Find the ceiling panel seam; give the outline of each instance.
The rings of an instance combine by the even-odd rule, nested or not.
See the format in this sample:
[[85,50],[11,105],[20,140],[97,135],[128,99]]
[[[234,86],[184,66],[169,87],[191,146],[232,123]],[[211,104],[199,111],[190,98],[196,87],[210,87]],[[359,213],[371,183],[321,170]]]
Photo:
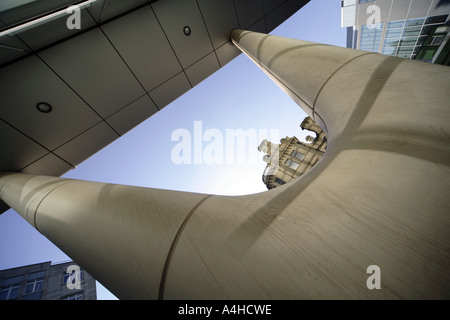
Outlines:
[[[263,17],[259,19],[255,22],[252,24],[248,26],[247,30],[251,30],[249,29],[253,27],[262,21],[263,19],[265,23],[265,16],[263,16]],[[267,27],[266,25],[265,32],[266,34],[267,32]]]
[[[109,0],[104,0],[104,3],[103,3],[99,17],[99,22],[103,21],[102,20],[103,15],[104,11],[106,8]],[[91,15],[92,17],[92,14]],[[95,19],[94,20],[95,22]]]
[[[133,104],[133,103],[137,101],[145,96],[147,96],[151,99],[148,92],[146,92],[146,93],[138,97],[126,105],[117,110],[108,116],[105,120],[105,122],[107,122],[109,118],[113,117],[115,115],[126,108]],[[157,108],[159,112],[160,109]],[[152,99],[151,101],[154,103]]]
[[49,155],[53,155],[55,156],[64,162],[68,165],[73,169],[74,169],[77,167],[75,166],[59,156],[53,152],[49,152],[35,160],[31,162],[17,171],[17,172],[21,172],[32,165],[36,163],[44,158]]
[[242,27],[241,23],[239,19],[239,17],[237,12],[236,3],[235,5],[235,0],[231,1],[233,2],[234,9],[237,21],[238,21],[239,28],[241,29]]
[[7,121],[0,117],[0,121],[4,122],[6,124],[20,133],[25,136],[29,139],[36,143],[43,148],[49,152],[51,152],[51,150],[46,147],[28,135],[19,129],[15,127],[15,126],[11,124]]
[[[286,21],[288,17],[287,4],[288,1],[286,0],[285,1],[279,4],[273,8],[273,9],[266,13],[264,13],[264,15],[266,23],[266,29],[268,34],[270,32],[274,29],[270,30],[267,24],[267,20],[266,18],[271,14],[277,10],[281,7],[284,6],[284,11],[286,19],[282,22],[282,23]],[[263,6],[263,11],[264,9],[264,4]],[[278,26],[282,24],[278,24]]]
[[[35,54],[34,50],[29,46],[28,45],[19,35],[16,35],[17,39],[27,48],[26,53],[25,55],[18,58],[12,61],[18,61],[22,59],[23,58],[31,56]],[[1,66],[2,67],[6,66],[10,63],[6,63]]]
[[[43,145],[31,137],[2,118],[0,116],[0,121],[4,122],[6,124],[24,136],[38,145],[48,151],[48,153],[43,156],[45,156],[51,153],[52,154],[53,154],[66,163],[71,166],[74,167],[73,165],[64,159],[57,155],[53,153],[53,151]],[[35,162],[42,158],[43,157],[39,157],[39,158],[33,161],[21,169],[22,170],[30,165]]]
[[200,58],[191,64],[187,66],[184,70],[187,70],[188,69],[208,56],[212,53],[216,51],[215,50],[211,50],[213,51],[207,53],[207,54],[204,55]]
[[[125,65],[134,77],[139,84],[145,93],[146,92],[147,92],[146,88],[144,86],[123,57],[110,39],[106,34],[102,28],[103,27],[99,27],[100,30],[105,37],[114,49]],[[124,107],[128,106],[131,103],[142,97],[143,96],[141,96],[129,103],[120,109],[126,108]],[[155,105],[159,112],[160,109],[156,104],[154,100],[149,96],[149,97],[151,100]]]
[[119,14],[103,21],[97,21],[92,14],[88,9],[86,9],[88,13],[94,21],[94,25],[82,29],[76,33],[71,35],[55,41],[36,50],[32,50],[20,37],[19,35],[15,35],[29,50],[29,54],[24,55],[0,65],[0,68],[2,68],[9,65],[26,58],[34,54],[38,55],[38,53],[64,42],[81,35],[94,29],[100,27],[104,25],[120,18],[128,14],[138,10],[144,7],[149,6],[150,8],[150,4],[158,0],[149,0],[148,3],[141,4],[133,8]]
[[81,5],[84,0],[79,0],[79,1],[71,3],[67,3],[58,7],[51,9],[47,9],[47,11],[46,12],[38,13],[32,17],[24,18],[24,20],[18,21],[13,23],[9,25],[8,24],[1,21],[5,26],[4,28],[0,28],[1,32],[2,31],[10,30],[16,27],[21,26],[27,23],[32,22],[36,20],[42,20],[49,16],[57,13],[66,9],[70,6],[77,6]]
[[[102,121],[106,121],[105,120],[89,103],[73,88],[50,66],[40,55],[36,53],[36,56],[53,72],[62,82],[80,98]],[[112,127],[107,123],[107,124],[120,138],[120,134]]]
[[288,17],[288,8],[287,3],[288,1],[287,0],[284,2],[285,6],[285,16],[287,20]]
[[99,27],[105,24],[118,19],[129,14],[133,12],[141,9],[147,6],[150,6],[150,4],[157,1],[158,0],[151,0],[146,3],[144,3],[140,4],[133,8],[127,10],[110,18],[106,19],[107,20],[97,22],[95,18],[94,18],[89,10],[88,9],[89,13],[94,20],[96,24],[97,27]]
[[209,52],[203,56],[199,59],[194,62],[186,67],[186,71],[188,69],[198,62],[200,62],[201,61],[212,53],[216,51],[217,50],[212,50],[214,51]]
[[[0,66],[0,68],[4,67],[26,58],[34,54],[37,55],[41,52],[54,46],[90,31],[96,28],[99,28],[105,24],[109,23],[128,14],[140,9],[146,6],[150,7],[158,22],[160,26],[180,65],[183,70],[186,70],[182,66],[180,61],[173,48],[160,22],[155,13],[151,4],[156,1],[149,0],[149,3],[142,4],[138,6],[106,20],[99,22],[94,18],[91,12],[87,10],[89,14],[93,19],[95,23],[93,26],[86,28],[75,34],[62,39],[56,41],[39,49],[35,50],[31,49],[26,43],[26,42],[21,39],[19,35],[15,35],[28,49],[29,53],[25,55],[5,63]],[[232,1],[237,21],[240,29],[242,26],[238,16],[235,1]],[[287,1],[284,1],[269,12],[264,17],[276,10],[287,3]],[[209,37],[210,36],[205,21],[204,22],[205,26]],[[252,24],[249,28],[259,22],[259,20]],[[287,17],[287,8],[285,5],[285,11]],[[228,41],[219,47],[214,50],[216,50],[228,42]],[[203,15],[200,9],[200,11],[203,19]],[[266,24],[266,30],[267,28],[267,22]],[[157,106],[158,110],[160,108]]]
[[23,52],[29,53],[29,50],[22,49],[11,46],[8,46],[0,44],[0,48],[4,48],[6,49],[18,51]]
[[[192,89],[193,87],[193,86],[187,75],[185,70],[182,65],[180,60],[174,49],[172,44],[169,39],[161,23],[156,14],[152,5],[150,5],[152,11],[165,37],[175,56],[180,66],[183,71],[181,72],[184,72],[187,79]],[[157,108],[159,108],[158,105]]]
[[203,22],[207,33],[208,37],[210,40],[211,45],[214,50],[214,53],[215,55],[220,68],[222,67],[222,66],[219,60],[216,50],[214,49],[214,45],[209,31],[205,20],[200,6],[198,2],[198,0],[196,0],[197,5]]
[[[79,137],[85,133],[103,122],[107,122],[104,120],[103,120],[96,123],[84,130],[77,134],[73,137],[69,139],[63,143],[53,149],[52,152],[54,152],[58,149],[62,147],[68,143]],[[119,133],[118,136],[120,137]]]
[[286,0],[276,6],[269,12],[268,11],[267,15],[273,12],[282,6],[285,5],[285,14],[287,17],[287,3],[288,1]]
[[[232,44],[231,39],[231,38],[225,42],[217,47],[215,50],[216,51],[220,49],[224,46],[228,44]],[[230,32],[231,34],[231,29]]]
[[[148,91],[147,93],[150,93],[156,89],[160,87],[171,80],[176,77],[182,73],[184,73],[187,78],[188,78],[185,71],[208,56],[214,52],[216,50],[211,50],[213,51],[209,52],[191,64],[181,71],[172,76],[166,80],[157,85]],[[228,43],[227,41],[224,45]],[[221,48],[223,46],[222,44]],[[220,48],[219,46],[218,50]]]
[[266,15],[264,6],[264,2],[265,1],[261,0],[261,4],[263,11],[263,16],[265,25],[266,33],[269,31],[266,17],[267,17],[268,14]]
[[162,82],[148,91],[148,94],[152,93],[155,90],[159,88],[168,82],[175,78],[181,74],[183,74],[187,77],[185,70],[183,70],[179,72],[172,76],[166,80]]

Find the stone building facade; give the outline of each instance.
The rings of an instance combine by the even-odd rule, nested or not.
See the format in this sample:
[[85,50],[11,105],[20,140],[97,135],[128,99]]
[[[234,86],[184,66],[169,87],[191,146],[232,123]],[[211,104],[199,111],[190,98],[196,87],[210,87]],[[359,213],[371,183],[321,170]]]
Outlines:
[[268,189],[271,189],[284,184],[304,174],[314,166],[323,156],[327,146],[327,139],[323,131],[317,123],[310,117],[306,117],[300,126],[303,130],[307,130],[315,133],[315,137],[310,135],[306,137],[306,143],[299,140],[295,137],[288,137],[281,139],[280,144],[275,144],[265,140],[259,145],[258,150],[265,153],[263,158],[267,165],[264,171],[262,178]]
[[79,267],[74,261],[64,263],[54,264],[50,262],[46,262],[4,270],[0,270],[0,300],[97,300],[96,287],[96,280],[84,270]]

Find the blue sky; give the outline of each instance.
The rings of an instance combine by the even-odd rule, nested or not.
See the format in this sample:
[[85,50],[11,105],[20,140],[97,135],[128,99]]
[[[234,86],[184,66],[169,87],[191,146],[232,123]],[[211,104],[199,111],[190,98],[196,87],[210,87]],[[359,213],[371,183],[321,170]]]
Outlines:
[[[257,132],[268,132],[270,137],[271,130],[276,130],[280,138],[291,136],[304,137],[309,134],[301,130],[299,126],[306,114],[253,63],[245,55],[241,55],[168,106],[81,164],[76,169],[66,173],[64,177],[78,179],[174,190],[226,195],[240,195],[266,191],[261,178],[266,164],[262,159],[263,154],[257,152],[258,140],[256,144],[247,144],[247,160],[243,163],[212,164],[175,164],[171,157],[172,151],[179,142],[171,140],[172,133],[178,129],[185,129],[193,134],[195,121],[201,121],[203,132],[215,128],[225,136],[226,130],[253,130]],[[0,270],[19,266],[47,261],[57,262],[71,259],[33,228],[11,209],[0,216]],[[312,0],[307,5],[271,33],[275,35],[346,47],[346,30],[340,27],[340,1],[322,0]],[[98,299],[112,299],[115,297],[101,286],[98,286]],[[207,146],[209,142],[204,142],[203,149]]]

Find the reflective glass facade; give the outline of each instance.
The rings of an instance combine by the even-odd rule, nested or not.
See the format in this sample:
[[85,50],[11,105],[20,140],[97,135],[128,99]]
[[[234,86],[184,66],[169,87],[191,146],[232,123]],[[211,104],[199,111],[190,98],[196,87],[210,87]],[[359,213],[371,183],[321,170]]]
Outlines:
[[[384,28],[384,22],[377,25],[361,25],[361,34],[359,46],[360,50],[375,52],[405,58],[414,59],[422,46],[426,40],[438,26],[443,25],[446,20],[448,15],[442,15],[425,18],[418,18],[406,20],[401,20],[388,22],[386,28]],[[383,38],[383,41],[380,48],[380,43]]]
[[380,44],[383,31],[384,23],[380,23],[376,25],[362,25],[361,27],[360,50],[362,50],[374,52],[378,52]]
[[361,0],[341,0],[341,26],[347,28],[347,40],[346,47],[409,59],[417,60],[446,65],[450,65],[450,1],[431,0],[385,0],[381,1]]
[[389,22],[387,26],[381,52],[383,54],[396,56],[404,58],[414,59],[429,35],[435,30],[437,26],[441,25],[447,20],[447,15],[441,15],[432,17],[393,21]]

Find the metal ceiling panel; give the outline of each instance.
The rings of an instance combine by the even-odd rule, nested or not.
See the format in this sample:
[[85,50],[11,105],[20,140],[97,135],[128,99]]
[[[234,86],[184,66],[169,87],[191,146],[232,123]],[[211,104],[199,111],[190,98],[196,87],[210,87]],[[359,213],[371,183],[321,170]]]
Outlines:
[[205,79],[220,68],[216,54],[213,52],[191,66],[186,69],[186,74],[193,87]]
[[94,29],[75,38],[57,45],[40,53],[39,54],[58,75],[76,92],[103,118],[105,118],[144,94],[144,90],[111,44],[100,29]]
[[240,54],[242,52],[238,49],[229,41],[216,50],[216,52],[219,62],[222,67],[232,60]]
[[157,112],[158,110],[153,102],[148,95],[144,95],[144,96],[140,98],[124,108],[120,110],[106,119],[107,123],[114,128],[115,131],[121,135],[123,135],[130,130]]
[[74,168],[71,165],[52,153],[48,153],[48,154],[37,160],[21,170],[21,172],[31,174],[44,175],[55,176],[59,176]]
[[152,99],[160,110],[179,97],[186,92],[191,89],[191,85],[188,80],[185,73],[181,72],[152,91],[149,94]]
[[45,155],[49,151],[44,148],[29,138],[6,123],[0,120],[0,143],[2,156],[0,158],[0,168],[5,171],[12,171],[10,172],[18,171],[38,159]]
[[[1,100],[0,117],[4,120],[48,149],[52,150],[59,146],[101,120],[99,116],[95,113],[53,72],[39,59],[35,55],[27,58],[8,66],[2,68],[0,75],[0,92]],[[49,113],[43,113],[37,110],[36,105],[40,102],[48,102],[54,109]]]
[[31,49],[36,50],[40,49],[50,44],[65,38],[77,35],[82,31],[94,26],[95,22],[87,10],[85,8],[80,10],[80,25],[81,29],[69,29],[67,26],[67,22],[71,15],[64,15],[59,18],[37,26],[17,34],[20,39],[28,45]]
[[265,15],[269,14],[271,12],[276,9],[280,6],[285,4],[286,0],[263,0],[263,7]]
[[286,5],[287,18],[288,18],[295,13],[301,8],[309,2],[311,0],[287,0]]
[[68,162],[75,166],[79,164],[86,159],[119,137],[118,134],[108,125],[103,121],[76,137],[54,151],[54,153]]
[[248,27],[247,30],[257,32],[263,33],[267,33],[267,27],[265,19],[260,19],[255,23]]
[[94,18],[96,22],[102,22],[106,20],[110,19],[132,9],[144,4],[148,3],[150,2],[147,0],[98,0],[92,4],[88,9]]
[[261,0],[234,0],[235,5],[239,22],[242,29],[248,29],[264,17],[263,5]]
[[[253,31],[269,32],[309,1],[307,0],[114,0],[98,0],[86,9],[81,10],[82,30],[69,30],[66,25],[68,15],[14,35],[0,38],[0,141],[1,147],[0,170],[19,171],[36,174],[61,175],[134,127],[177,98],[241,53],[229,40],[229,34],[232,28],[246,28]],[[56,0],[45,6],[39,5],[38,1],[30,3],[27,8],[22,8],[2,14],[1,25],[15,23],[34,12],[47,13],[70,0]],[[50,113],[39,112],[36,107],[37,102],[47,102],[53,107]],[[183,32],[186,25],[192,32],[187,35]],[[0,203],[0,213],[6,208]]]
[[287,5],[283,4],[274,9],[269,13],[267,14],[266,19],[266,23],[268,31],[271,31],[277,27],[283,22],[286,20],[286,6]]
[[233,0],[218,0],[214,1],[208,0],[198,0],[199,6],[210,36],[215,49],[220,47],[225,43],[229,41],[229,35],[231,30],[240,27],[237,19],[236,12]]
[[150,91],[165,81],[182,71],[182,69],[166,37],[150,7],[145,7],[138,10],[118,19],[112,23],[107,23],[101,27],[104,31],[106,35],[144,87],[147,92]]
[[[9,0],[9,5],[3,7],[8,9],[0,11],[0,20],[7,25],[10,26],[26,21],[34,17],[39,17],[44,14],[50,12],[56,11],[67,6],[75,0],[61,0],[41,1],[31,0],[24,3],[19,1],[13,0]],[[2,2],[8,2],[3,0]]]
[[[161,25],[183,68],[187,68],[214,50],[205,26],[203,19],[196,1],[194,0],[186,0],[180,1],[174,0],[156,1],[152,6],[157,18]],[[185,35],[184,30],[185,25],[189,27],[191,31],[190,35]]]
[[0,38],[0,65],[3,65],[9,62],[19,58],[29,53],[29,50],[23,42],[19,40],[16,36],[4,36]]

